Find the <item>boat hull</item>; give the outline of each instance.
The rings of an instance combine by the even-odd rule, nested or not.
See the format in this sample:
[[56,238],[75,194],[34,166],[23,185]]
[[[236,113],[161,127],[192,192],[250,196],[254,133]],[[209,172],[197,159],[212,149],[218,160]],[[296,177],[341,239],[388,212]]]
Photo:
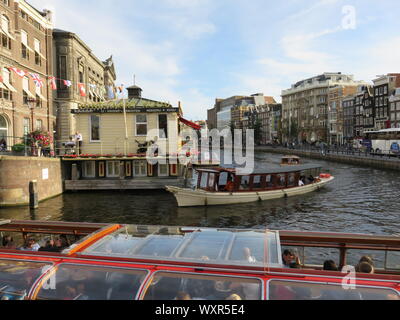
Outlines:
[[247,203],[277,199],[281,198],[297,196],[313,192],[320,189],[334,180],[334,177],[319,179],[322,181],[303,186],[284,189],[255,192],[238,192],[234,193],[222,192],[209,192],[202,190],[183,189],[178,187],[168,186],[166,187],[169,192],[173,193],[178,203],[179,208],[180,207],[208,206],[238,204]]

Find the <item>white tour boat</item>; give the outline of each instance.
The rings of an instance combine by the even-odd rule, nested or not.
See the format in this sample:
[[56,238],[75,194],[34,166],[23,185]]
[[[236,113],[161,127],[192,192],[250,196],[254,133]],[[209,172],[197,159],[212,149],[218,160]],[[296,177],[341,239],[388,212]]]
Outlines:
[[318,190],[334,180],[334,177],[329,174],[321,174],[321,167],[313,165],[303,165],[301,166],[292,166],[285,168],[272,169],[267,172],[255,172],[250,175],[238,175],[235,169],[220,168],[198,169],[198,177],[197,186],[192,189],[167,186],[166,189],[175,195],[179,207],[223,205],[247,203],[282,198],[303,195]]

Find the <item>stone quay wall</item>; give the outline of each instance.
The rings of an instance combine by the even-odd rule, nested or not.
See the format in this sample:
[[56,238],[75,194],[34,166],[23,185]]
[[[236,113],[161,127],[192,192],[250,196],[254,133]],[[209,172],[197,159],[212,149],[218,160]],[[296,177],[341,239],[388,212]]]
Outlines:
[[317,159],[342,163],[358,166],[371,167],[376,169],[389,170],[395,170],[400,171],[400,160],[396,158],[392,158],[376,156],[366,156],[362,154],[360,155],[357,154],[353,155],[330,153],[323,155],[322,153],[314,151],[303,151],[301,150],[281,148],[265,147],[256,147],[256,150],[265,152],[288,155],[294,155],[308,158]]
[[29,185],[30,181],[37,180],[38,199],[41,201],[63,194],[62,168],[60,159],[55,159],[39,157],[24,157],[0,156],[0,207],[15,206],[24,206],[29,205]]

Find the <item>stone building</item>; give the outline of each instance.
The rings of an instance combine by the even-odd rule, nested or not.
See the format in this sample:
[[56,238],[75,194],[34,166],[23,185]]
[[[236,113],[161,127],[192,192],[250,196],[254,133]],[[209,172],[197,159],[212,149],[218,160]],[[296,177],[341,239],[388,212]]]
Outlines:
[[[60,149],[63,142],[68,142],[70,137],[77,131],[75,115],[70,111],[77,109],[80,104],[100,103],[114,98],[116,74],[112,57],[103,62],[96,57],[92,51],[75,33],[56,29],[53,32],[55,77],[57,78],[57,92],[54,101],[57,117],[57,136],[58,146]],[[83,87],[85,91],[85,96],[83,96],[79,86]],[[112,94],[109,96],[109,89],[110,85]],[[66,83],[65,80],[70,81],[70,85]]]
[[342,101],[345,96],[351,95],[357,93],[358,84],[354,85],[336,85],[328,89],[328,131],[329,133],[328,138],[328,142],[332,144],[343,145],[344,141],[343,127],[344,117],[342,105]]
[[[52,136],[55,119],[53,114],[52,91],[48,83],[47,76],[53,74],[52,63],[52,21],[51,12],[47,10],[39,11],[24,1],[6,0],[8,1],[0,1],[1,17],[1,31],[0,64],[2,80],[0,84],[0,139],[6,140],[8,151],[13,145],[23,142],[23,136],[33,131],[38,130],[49,132]],[[39,86],[33,80],[37,77]]]
[[282,95],[282,122],[283,142],[303,142],[314,143],[318,141],[322,141],[329,142],[330,129],[329,122],[329,89],[336,86],[347,87],[353,87],[364,83],[365,82],[355,81],[352,75],[347,75],[340,73],[326,73],[307,79],[300,81],[287,90],[283,90]]
[[389,112],[389,97],[394,90],[400,86],[400,73],[391,73],[386,75],[383,75],[373,80],[374,86],[375,113],[375,129],[380,130],[384,129],[391,128],[391,124]]
[[396,88],[396,90],[393,90],[389,99],[390,109],[390,116],[391,128],[400,128],[400,88]]

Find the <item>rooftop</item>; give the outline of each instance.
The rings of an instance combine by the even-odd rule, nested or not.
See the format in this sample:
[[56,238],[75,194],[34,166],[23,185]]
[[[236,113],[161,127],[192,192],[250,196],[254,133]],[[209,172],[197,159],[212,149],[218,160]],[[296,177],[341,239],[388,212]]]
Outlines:
[[114,109],[116,110],[123,109],[125,104],[126,110],[138,108],[174,108],[171,104],[164,102],[156,101],[148,99],[142,98],[134,98],[132,99],[123,99],[96,103],[82,104],[78,105],[78,110],[97,110]]

